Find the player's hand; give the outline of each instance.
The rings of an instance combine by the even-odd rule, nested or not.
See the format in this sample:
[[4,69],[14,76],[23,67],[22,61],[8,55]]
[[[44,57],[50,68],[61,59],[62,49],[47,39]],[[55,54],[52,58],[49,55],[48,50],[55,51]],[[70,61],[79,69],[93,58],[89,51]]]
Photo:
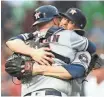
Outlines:
[[[41,65],[34,63],[36,64],[33,64],[32,76],[33,75],[42,74],[43,71],[44,73],[44,68],[42,68],[43,65]],[[45,66],[46,65],[44,65],[44,66]]]
[[[53,59],[52,59],[55,56],[50,52],[51,50],[50,48],[44,47],[44,48],[35,49],[32,51],[30,55],[36,62],[38,62],[39,64],[41,64],[41,65],[51,65],[52,63],[54,63]],[[51,64],[50,64],[51,63]]]

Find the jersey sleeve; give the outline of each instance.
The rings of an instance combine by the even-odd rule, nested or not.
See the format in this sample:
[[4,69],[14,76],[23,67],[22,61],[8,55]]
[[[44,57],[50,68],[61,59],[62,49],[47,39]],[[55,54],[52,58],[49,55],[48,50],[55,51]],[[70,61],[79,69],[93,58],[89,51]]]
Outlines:
[[76,50],[79,51],[86,51],[88,47],[88,39],[85,37],[83,37],[74,32],[72,32],[71,35],[70,39],[71,43],[70,41],[71,45],[71,47]]
[[85,69],[87,71],[90,64],[91,58],[90,54],[88,53],[90,52],[85,51],[87,52],[77,52],[76,56],[75,57],[75,58],[71,64],[78,64],[82,65]]
[[26,34],[21,34],[16,36],[9,39],[9,41],[13,40],[18,39],[25,41],[29,39],[29,33],[24,33]]
[[16,36],[9,39],[11,41],[12,40],[19,39],[23,41],[24,41],[35,38],[38,34],[36,33],[23,33],[25,34],[21,34]]

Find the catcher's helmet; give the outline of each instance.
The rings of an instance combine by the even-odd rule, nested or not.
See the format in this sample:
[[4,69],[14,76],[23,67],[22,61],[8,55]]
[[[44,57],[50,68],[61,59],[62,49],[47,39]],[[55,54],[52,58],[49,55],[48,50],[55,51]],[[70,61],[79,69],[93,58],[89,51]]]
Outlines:
[[72,21],[81,29],[83,29],[85,26],[87,21],[85,16],[81,11],[80,9],[76,8],[69,8],[66,13],[62,14],[64,13],[61,13],[62,16],[66,17]]
[[59,13],[58,9],[54,6],[50,5],[45,5],[43,6],[42,6],[38,8],[34,11],[34,19],[35,23],[34,21],[33,26],[34,26],[41,23],[47,22],[53,19],[55,15],[56,16],[60,16]]

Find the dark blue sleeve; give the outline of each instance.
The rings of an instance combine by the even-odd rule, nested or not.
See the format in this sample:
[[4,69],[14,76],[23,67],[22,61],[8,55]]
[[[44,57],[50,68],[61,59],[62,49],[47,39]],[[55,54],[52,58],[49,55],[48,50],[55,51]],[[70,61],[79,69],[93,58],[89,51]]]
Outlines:
[[85,69],[82,65],[78,64],[72,64],[68,65],[62,65],[62,67],[64,67],[71,75],[73,79],[76,78],[83,77],[85,73]]
[[10,38],[9,40],[12,40],[19,39],[24,41],[30,39],[32,39],[36,36],[31,33],[24,33],[26,34],[21,34],[15,37]]
[[96,45],[92,42],[89,40],[88,41],[88,46],[87,51],[91,54],[95,53],[96,51]]
[[18,36],[13,37],[9,39],[9,41],[12,40],[19,39],[24,41],[25,40],[23,36],[22,35],[18,35]]
[[18,39],[20,39],[24,41],[24,39],[22,35],[19,35],[13,38]]

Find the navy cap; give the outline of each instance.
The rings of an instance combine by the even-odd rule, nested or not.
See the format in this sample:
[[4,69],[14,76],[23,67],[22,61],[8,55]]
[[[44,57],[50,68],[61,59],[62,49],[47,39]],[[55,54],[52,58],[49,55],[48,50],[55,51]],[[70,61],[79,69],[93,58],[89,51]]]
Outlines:
[[51,20],[56,16],[60,16],[59,13],[58,9],[54,6],[50,5],[46,5],[42,6],[36,9],[34,13],[34,19],[35,23],[34,21],[33,26],[34,26],[41,23],[47,22]]
[[69,8],[66,13],[61,13],[61,15],[69,19],[75,23],[80,29],[83,29],[86,25],[87,21],[85,16],[80,9],[76,8]]

